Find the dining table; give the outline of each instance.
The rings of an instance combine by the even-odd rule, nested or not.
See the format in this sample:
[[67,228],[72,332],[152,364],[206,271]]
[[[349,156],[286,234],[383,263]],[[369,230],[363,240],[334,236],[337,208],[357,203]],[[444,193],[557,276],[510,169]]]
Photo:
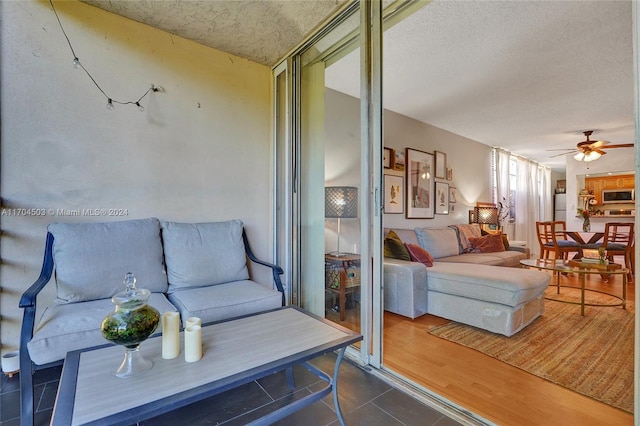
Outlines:
[[[601,243],[604,237],[604,232],[597,232],[575,231],[567,231],[567,236],[568,236],[582,246],[586,245],[590,245],[594,244]],[[598,248],[594,246],[588,248]],[[587,239],[585,242],[585,237]]]

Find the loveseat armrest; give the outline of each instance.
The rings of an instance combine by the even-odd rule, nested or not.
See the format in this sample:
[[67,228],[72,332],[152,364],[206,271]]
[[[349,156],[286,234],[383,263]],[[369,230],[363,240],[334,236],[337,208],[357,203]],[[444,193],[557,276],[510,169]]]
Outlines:
[[243,229],[242,235],[246,253],[248,258],[253,262],[267,267],[271,268],[273,277],[273,280],[277,290],[281,293],[282,297],[282,306],[285,306],[286,301],[283,284],[282,283],[280,277],[284,272],[280,266],[258,259],[254,254],[251,249],[245,230]]
[[47,233],[43,262],[41,272],[39,277],[22,295],[19,303],[19,307],[24,309],[23,318],[20,335],[20,349],[19,353],[20,363],[21,413],[21,424],[33,424],[34,412],[33,379],[33,364],[28,353],[27,344],[32,340],[35,321],[37,296],[51,279],[53,273],[54,265],[52,249],[54,237],[51,233]]
[[54,266],[52,248],[54,238],[51,233],[47,233],[44,256],[41,272],[39,277],[22,295],[19,304],[19,308],[35,307],[37,295],[46,285],[50,280],[53,273],[53,268]]

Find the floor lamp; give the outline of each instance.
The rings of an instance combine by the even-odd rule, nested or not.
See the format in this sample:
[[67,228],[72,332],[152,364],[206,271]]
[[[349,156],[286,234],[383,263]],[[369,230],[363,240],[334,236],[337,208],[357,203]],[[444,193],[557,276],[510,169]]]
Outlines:
[[339,187],[325,187],[325,218],[337,218],[337,250],[334,254],[338,256],[340,255],[339,243],[340,243],[340,223],[342,218],[357,218],[358,204],[358,191],[357,187],[337,186]]

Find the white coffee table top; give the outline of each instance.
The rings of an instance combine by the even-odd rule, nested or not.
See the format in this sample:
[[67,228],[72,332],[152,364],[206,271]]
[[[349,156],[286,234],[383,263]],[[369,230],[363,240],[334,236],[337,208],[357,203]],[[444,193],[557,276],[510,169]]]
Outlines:
[[[196,363],[185,363],[183,350],[179,357],[171,360],[161,359],[161,337],[152,338],[142,343],[140,349],[143,356],[154,363],[152,370],[138,377],[124,379],[113,376],[124,356],[124,348],[119,346],[70,353],[65,361],[65,369],[68,376],[74,376],[75,357],[79,357],[76,377],[67,377],[67,383],[75,379],[75,398],[72,402],[72,425],[84,424],[179,394],[189,393],[198,394],[200,388],[206,393],[216,388],[215,383],[222,384],[255,375],[257,370],[274,363],[278,365],[290,365],[307,360],[333,349],[325,350],[330,347],[343,347],[362,338],[358,334],[295,308],[286,308],[279,310],[206,326],[202,328],[203,358]],[[69,403],[69,395],[58,395],[54,412],[54,419]],[[64,369],[59,394],[64,392],[63,382],[65,375]],[[181,348],[183,349],[183,335],[181,335]],[[67,402],[58,401],[65,398]]]

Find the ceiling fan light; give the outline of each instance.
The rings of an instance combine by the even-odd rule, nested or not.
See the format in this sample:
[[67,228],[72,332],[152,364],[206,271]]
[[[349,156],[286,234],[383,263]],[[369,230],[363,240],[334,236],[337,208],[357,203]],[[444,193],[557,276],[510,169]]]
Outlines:
[[578,152],[574,157],[575,160],[579,161],[583,161],[584,157],[585,159],[585,154],[582,152]]
[[584,160],[586,162],[588,162],[596,160],[600,158],[601,156],[601,154],[595,151],[593,151],[585,155]]

